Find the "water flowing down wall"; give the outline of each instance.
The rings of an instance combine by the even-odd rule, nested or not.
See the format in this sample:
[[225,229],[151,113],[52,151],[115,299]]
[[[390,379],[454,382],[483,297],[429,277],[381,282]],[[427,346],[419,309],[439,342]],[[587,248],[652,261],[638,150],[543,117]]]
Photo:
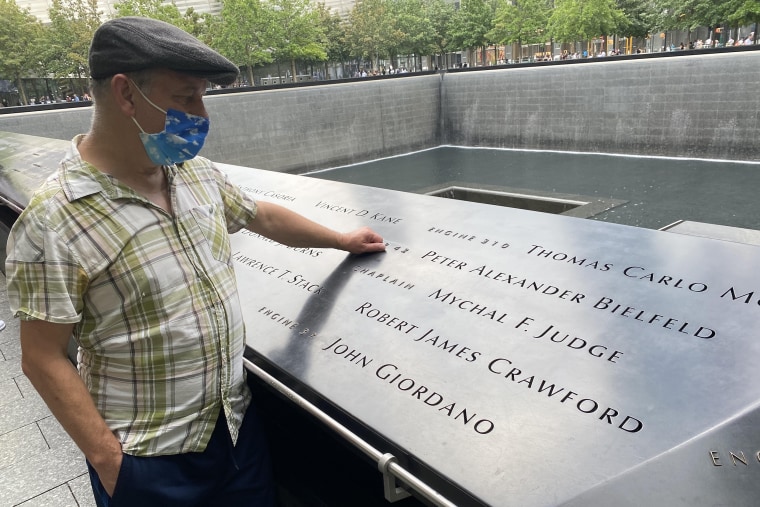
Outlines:
[[758,160],[759,109],[760,53],[754,52],[707,54],[666,58],[619,59],[574,65],[535,66],[476,73],[448,73],[444,81],[446,100],[443,109],[448,143],[457,145],[709,158],[739,160]]

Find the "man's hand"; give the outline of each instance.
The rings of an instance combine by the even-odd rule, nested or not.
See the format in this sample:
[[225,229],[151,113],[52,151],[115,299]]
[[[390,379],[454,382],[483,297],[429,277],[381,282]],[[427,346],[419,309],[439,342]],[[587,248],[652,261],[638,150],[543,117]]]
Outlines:
[[360,254],[385,251],[386,247],[382,237],[368,227],[363,227],[350,232],[342,234],[340,241],[341,249],[342,249],[354,254]]
[[301,215],[279,205],[264,201],[259,201],[256,217],[248,224],[247,229],[285,245],[293,247],[332,248],[341,249],[356,254],[385,251],[385,246],[382,237],[366,226],[348,233],[341,233],[312,221]]
[[113,492],[123,456],[120,442],[108,427],[96,408],[92,398],[85,385],[67,356],[67,346],[73,330],[73,324],[60,324],[36,320],[20,320],[20,340],[22,355],[22,370],[48,406],[52,413],[78,446],[97,472],[109,496]]
[[110,497],[112,497],[114,492],[118,476],[123,458],[123,454],[121,452],[113,455],[113,459],[109,462],[103,462],[98,465],[100,466],[93,465],[97,473],[101,483]]

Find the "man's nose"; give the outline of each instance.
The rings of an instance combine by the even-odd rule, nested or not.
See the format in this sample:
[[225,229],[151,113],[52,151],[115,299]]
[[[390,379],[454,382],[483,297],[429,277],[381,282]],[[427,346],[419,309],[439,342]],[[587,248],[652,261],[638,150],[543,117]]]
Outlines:
[[208,113],[205,107],[205,104],[202,99],[195,102],[192,106],[188,112],[193,115],[200,116],[207,118],[209,117]]

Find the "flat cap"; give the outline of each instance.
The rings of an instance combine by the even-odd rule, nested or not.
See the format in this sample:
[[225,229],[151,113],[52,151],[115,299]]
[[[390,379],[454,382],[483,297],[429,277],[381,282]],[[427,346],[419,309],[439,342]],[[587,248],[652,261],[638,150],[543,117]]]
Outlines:
[[188,33],[166,22],[142,17],[121,17],[104,22],[94,34],[89,53],[90,74],[93,79],[101,79],[117,74],[149,69],[167,69],[186,74],[207,79],[211,82],[223,85],[231,84],[238,77],[239,69],[233,63]]

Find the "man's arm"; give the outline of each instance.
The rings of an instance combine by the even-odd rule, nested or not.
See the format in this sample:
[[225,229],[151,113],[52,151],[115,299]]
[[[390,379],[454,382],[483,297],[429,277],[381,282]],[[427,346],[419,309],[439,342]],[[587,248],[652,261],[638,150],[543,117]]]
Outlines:
[[256,218],[247,225],[248,229],[287,246],[298,247],[333,248],[347,251],[356,254],[384,251],[385,247],[382,237],[366,226],[347,233],[340,233],[316,223],[295,212],[281,206],[269,202],[257,201],[258,209]]
[[78,446],[95,469],[109,495],[113,493],[122,458],[122,452],[120,442],[110,430],[97,410],[85,385],[68,359],[67,347],[74,326],[70,324],[56,324],[39,320],[26,321],[22,320],[20,326],[22,357],[22,369],[56,418]]

